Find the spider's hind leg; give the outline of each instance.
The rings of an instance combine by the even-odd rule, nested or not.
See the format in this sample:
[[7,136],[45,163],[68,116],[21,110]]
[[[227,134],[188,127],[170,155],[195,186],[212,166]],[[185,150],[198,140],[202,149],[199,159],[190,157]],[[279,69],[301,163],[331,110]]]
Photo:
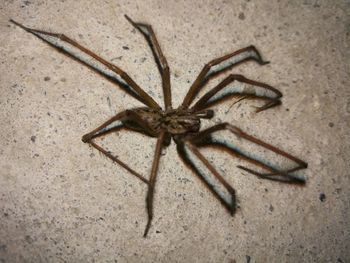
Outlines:
[[131,111],[127,110],[119,113],[92,131],[86,134],[82,137],[82,141],[89,144],[96,149],[106,156],[114,162],[117,163],[128,171],[135,176],[144,182],[144,183],[149,184],[149,181],[145,177],[141,175],[125,163],[121,161],[118,157],[113,155],[108,151],[96,143],[94,140],[99,137],[104,136],[112,132],[114,132],[124,128],[129,129],[124,124],[124,122],[130,120],[136,122],[140,127],[151,132],[153,131],[144,123]]
[[[147,208],[148,220],[144,233],[144,237],[146,237],[150,228],[153,217],[153,201],[155,184],[156,180],[161,152],[162,147],[163,147],[170,143],[170,139],[169,134],[163,132],[158,135],[141,119],[131,110],[127,110],[120,113],[108,120],[100,126],[82,137],[82,142],[88,143],[113,161],[117,163],[148,185],[148,190],[146,198],[146,204]],[[110,152],[94,142],[94,139],[119,130],[123,128],[129,129],[134,130],[124,124],[128,122],[128,121],[134,123],[134,125],[139,126],[134,131],[140,132],[145,131],[149,135],[153,137],[158,137],[155,153],[152,166],[150,178],[148,179],[138,173],[125,163],[119,160],[117,156],[113,156]]]
[[153,161],[152,166],[151,173],[148,186],[148,192],[146,198],[146,203],[148,216],[148,220],[144,233],[144,237],[146,237],[149,231],[153,217],[153,204],[154,192],[156,180],[159,164],[160,157],[161,155],[161,151],[164,144],[165,134],[163,131],[159,136],[157,142]]
[[81,63],[90,69],[96,72],[121,88],[127,93],[144,104],[155,109],[160,109],[160,106],[122,69],[111,63],[77,42],[63,34],[48,32],[27,27],[11,19],[9,21],[35,36],[69,57]]

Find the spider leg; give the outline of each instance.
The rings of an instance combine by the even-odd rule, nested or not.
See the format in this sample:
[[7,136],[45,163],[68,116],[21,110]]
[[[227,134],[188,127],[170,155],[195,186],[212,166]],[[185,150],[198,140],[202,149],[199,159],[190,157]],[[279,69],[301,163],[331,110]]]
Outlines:
[[[241,75],[231,74],[216,86],[200,98],[197,102],[192,108],[193,110],[198,111],[205,109],[213,105],[221,102],[228,98],[235,97],[239,97],[241,100],[249,98],[265,100],[268,102],[262,107],[257,107],[256,112],[259,112],[267,109],[281,104],[280,98],[282,97],[282,93],[278,90],[264,83],[251,80]],[[234,86],[235,82],[239,82],[250,85],[248,87]]]
[[132,174],[147,184],[149,184],[149,181],[145,177],[141,175],[130,167],[130,166],[118,159],[118,157],[113,155],[108,151],[101,147],[101,146],[94,142],[94,139],[105,135],[111,132],[116,131],[123,128],[129,128],[125,124],[126,121],[133,121],[137,123],[142,129],[149,130],[152,136],[152,130],[148,127],[131,111],[127,110],[119,113],[113,117],[108,120],[100,126],[92,131],[86,134],[82,137],[82,141],[89,144],[105,155],[113,161],[117,163]]
[[162,51],[158,42],[155,34],[151,26],[147,24],[134,22],[131,18],[125,15],[125,17],[145,38],[149,45],[151,49],[156,62],[157,66],[162,78],[165,109],[172,109],[171,93],[170,86],[170,72],[168,64],[166,59],[162,52]]
[[214,195],[224,206],[233,216],[236,209],[236,200],[235,191],[231,185],[224,179],[210,163],[199,151],[197,147],[190,140],[182,139],[176,140],[177,146],[177,150],[182,160],[189,166],[208,188]]
[[182,107],[186,108],[190,105],[194,98],[207,82],[212,78],[218,74],[224,71],[232,68],[244,62],[252,60],[262,65],[268,64],[270,62],[263,61],[260,54],[254,46],[251,46],[244,48],[224,56],[213,60],[206,64],[190,88],[182,103]]
[[[286,183],[305,184],[306,179],[293,173],[296,171],[307,168],[307,163],[296,157],[282,150],[244,132],[235,126],[226,123],[222,123],[207,129],[197,134],[192,140],[193,143],[199,147],[204,147],[208,146],[219,147],[234,156],[261,168],[268,171],[268,173],[261,173],[240,165],[237,167],[255,175],[262,179],[268,179]],[[274,160],[267,160],[255,155],[255,156],[246,149],[244,149],[243,143],[244,140],[262,147],[262,148],[272,152],[285,158],[296,164],[297,165],[287,169],[283,169],[274,164]],[[237,136],[241,145],[230,142],[216,134],[216,132],[222,130],[227,130]]]
[[119,85],[123,90],[144,104],[155,109],[160,109],[159,105],[140,87],[135,83],[128,74],[118,67],[102,58],[88,49],[84,47],[72,39],[62,34],[57,34],[29,28],[11,19],[9,20],[11,22],[37,37],[64,54],[72,58],[105,77],[114,83]]
[[152,219],[153,219],[153,203],[154,191],[157,173],[158,172],[159,162],[164,141],[165,137],[165,132],[161,132],[161,133],[158,138],[157,142],[153,161],[152,166],[151,173],[148,186],[148,191],[146,199],[147,210],[148,214],[148,220],[144,233],[144,237],[146,237],[150,228]]
[[148,215],[148,221],[144,233],[144,237],[146,237],[150,228],[153,215],[153,202],[154,190],[159,163],[161,153],[161,149],[164,144],[166,137],[165,132],[161,132],[158,136],[154,158],[152,166],[150,178],[148,180],[143,176],[138,173],[116,157],[93,141],[94,139],[105,135],[111,132],[119,130],[123,128],[130,128],[125,125],[126,121],[131,121],[138,124],[137,125],[141,128],[136,130],[132,129],[131,130],[142,132],[142,130],[147,130],[147,134],[154,137],[158,135],[140,119],[134,112],[128,110],[120,113],[111,118],[104,123],[100,126],[82,137],[82,141],[89,144],[98,150],[109,158],[113,161],[117,163],[148,185],[148,190],[146,198],[147,211]]

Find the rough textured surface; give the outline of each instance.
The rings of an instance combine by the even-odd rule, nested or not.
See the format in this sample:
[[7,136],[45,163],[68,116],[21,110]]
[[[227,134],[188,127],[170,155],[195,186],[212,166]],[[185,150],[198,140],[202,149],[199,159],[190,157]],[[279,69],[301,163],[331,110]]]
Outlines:
[[[0,74],[1,78],[0,113],[0,262],[350,262],[349,214],[350,98],[349,86],[350,36],[350,1],[185,1],[16,1],[6,0],[0,2]],[[212,122],[227,121],[308,161],[309,167],[305,172],[309,179],[307,185],[301,188],[257,179],[253,176],[233,169],[235,162],[231,157],[220,152],[208,153],[237,190],[240,206],[233,219],[227,212],[178,158],[173,144],[162,157],[155,197],[155,217],[148,239],[141,238],[146,222],[145,200],[145,185],[80,141],[81,136],[121,110],[140,105],[121,91],[81,65],[60,54],[34,37],[8,22],[10,17],[32,27],[66,34],[124,69],[158,101],[162,102],[160,80],[151,53],[144,40],[122,16],[126,13],[136,20],[152,24],[170,65],[174,104],[178,105],[203,65],[209,60],[253,43],[271,63],[263,67],[250,63],[233,70],[251,78],[267,82],[284,92],[283,105],[257,115],[253,114],[249,105],[238,114],[228,103],[216,108],[216,116]],[[150,168],[155,141],[140,135],[119,133],[110,139],[122,157],[147,174]]]

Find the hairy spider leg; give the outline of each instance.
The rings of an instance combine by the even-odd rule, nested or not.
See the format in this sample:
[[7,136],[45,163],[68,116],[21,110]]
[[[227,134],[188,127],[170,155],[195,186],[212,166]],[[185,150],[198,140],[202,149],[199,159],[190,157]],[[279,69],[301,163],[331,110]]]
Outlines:
[[[120,165],[132,174],[144,182],[148,185],[148,190],[146,198],[147,211],[148,215],[148,221],[144,233],[144,237],[146,237],[150,228],[153,217],[153,204],[154,190],[161,152],[163,146],[166,138],[166,132],[161,132],[158,136],[155,153],[152,166],[150,178],[147,180],[146,178],[135,171],[128,165],[123,162],[106,150],[97,144],[93,141],[94,139],[107,134],[124,128],[135,131],[145,133],[153,137],[157,136],[157,133],[153,132],[151,128],[136,114],[133,111],[127,110],[122,112],[111,118],[104,123],[100,126],[82,137],[83,142],[88,143],[95,148],[112,160]],[[123,123],[130,121],[138,125],[140,129],[135,130],[130,128]]]
[[52,33],[34,29],[25,26],[11,19],[10,22],[11,22],[28,32],[34,35],[59,51],[78,61],[89,68],[99,73],[111,81],[119,86],[125,91],[132,96],[144,104],[155,109],[160,109],[160,106],[138,85],[135,82],[128,74],[118,67],[102,58],[93,52],[63,34]]
[[162,147],[164,146],[165,135],[164,131],[159,134],[157,141],[153,162],[152,165],[151,173],[148,186],[148,191],[146,199],[147,210],[148,214],[148,220],[144,233],[144,237],[146,237],[150,228],[152,219],[153,219],[153,203],[154,191],[158,170]]
[[[247,78],[241,75],[231,74],[212,89],[202,96],[192,108],[195,111],[199,111],[207,108],[211,106],[222,102],[227,99],[234,97],[240,97],[239,101],[246,99],[259,99],[267,101],[267,103],[260,107],[256,107],[256,113],[281,104],[282,93],[278,90],[265,83],[255,81]],[[250,85],[247,87],[234,86],[235,82],[240,82],[246,84]]]
[[[179,155],[186,165],[188,165],[201,180],[230,213],[232,216],[236,210],[236,197],[234,188],[226,181],[206,158],[201,154],[196,146],[192,143],[190,139],[183,139],[185,138],[176,140],[177,146],[177,150]],[[217,186],[221,184],[224,187],[225,191],[224,191]]]
[[[307,163],[285,152],[278,148],[264,142],[244,132],[238,128],[228,123],[223,123],[211,127],[198,133],[193,136],[181,137],[176,139],[177,147],[178,152],[181,158],[195,173],[205,184],[214,195],[233,216],[236,210],[236,200],[235,191],[230,185],[217,171],[204,156],[200,153],[199,149],[203,147],[217,147],[228,152],[233,156],[244,160],[270,172],[264,174],[242,166],[236,166],[239,168],[255,175],[262,179],[267,179],[281,182],[301,185],[305,185],[305,179],[296,175],[290,174],[298,170],[307,168]],[[214,136],[214,133],[221,130],[228,130],[240,138],[250,141],[290,160],[298,165],[288,170],[281,170],[248,155],[243,151],[234,145],[230,145],[226,141]],[[215,178],[226,190],[222,191],[215,181]],[[207,168],[205,169],[202,164]]]
[[244,62],[253,60],[254,61],[261,65],[264,65],[270,63],[267,61],[263,61],[260,54],[254,46],[250,46],[245,48],[244,48],[224,56],[213,60],[206,64],[190,88],[182,103],[182,107],[185,108],[189,107],[195,97],[208,81],[215,76],[220,73],[230,69]]
[[161,48],[158,42],[155,34],[150,24],[138,23],[134,22],[131,18],[125,15],[126,19],[140,32],[142,33],[150,47],[152,52],[159,71],[162,79],[162,83],[164,98],[165,110],[172,109],[171,91],[170,80],[170,72],[168,64],[166,59],[162,52]]
[[[305,184],[306,179],[292,173],[298,170],[305,169],[307,168],[308,164],[296,157],[278,148],[259,139],[244,132],[239,128],[228,123],[220,123],[198,133],[196,136],[191,139],[193,144],[199,147],[211,146],[220,148],[227,151],[229,153],[234,156],[242,159],[270,172],[265,174],[257,172],[243,166],[237,166],[237,167],[253,174],[263,179],[268,179],[288,183]],[[251,153],[248,154],[243,148],[239,148],[239,145],[235,145],[216,135],[215,133],[221,130],[227,130],[236,135],[241,140],[246,140],[262,147],[295,163],[295,167],[285,170],[274,167],[272,163],[270,163],[266,160],[263,160],[255,156]]]
[[138,173],[134,170],[128,165],[120,160],[115,156],[114,156],[109,152],[94,142],[94,139],[105,135],[112,132],[125,128],[129,130],[133,130],[124,125],[124,121],[132,121],[151,133],[152,129],[147,126],[147,124],[140,120],[138,116],[131,111],[126,110],[126,111],[121,112],[114,116],[92,131],[86,134],[82,137],[82,141],[89,144],[105,155],[113,161],[117,163],[132,174],[144,182],[144,183],[149,184],[149,180],[148,180],[143,176]]

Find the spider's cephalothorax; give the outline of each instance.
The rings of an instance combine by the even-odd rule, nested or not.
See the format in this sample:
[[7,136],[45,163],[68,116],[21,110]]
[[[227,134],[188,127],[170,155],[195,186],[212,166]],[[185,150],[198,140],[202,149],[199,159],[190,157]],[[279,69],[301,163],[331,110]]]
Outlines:
[[[266,103],[255,111],[260,112],[278,105],[282,96],[281,92],[267,84],[249,79],[241,75],[231,74],[197,100],[193,105],[193,100],[210,80],[219,74],[248,61],[254,61],[261,65],[267,64],[253,45],[213,60],[206,64],[190,88],[181,105],[178,109],[172,109],[170,77],[170,70],[153,30],[149,24],[136,23],[126,16],[127,20],[138,30],[142,33],[150,46],[161,75],[164,98],[165,109],[161,108],[158,103],[133,81],[131,77],[120,68],[104,59],[65,35],[47,32],[26,27],[13,20],[9,20],[70,57],[72,57],[117,85],[147,107],[128,109],[117,114],[92,131],[83,136],[82,140],[92,146],[148,185],[146,200],[148,220],[145,230],[144,237],[148,234],[153,216],[153,199],[157,173],[162,148],[170,144],[170,138],[173,137],[176,144],[178,153],[187,166],[191,168],[213,194],[232,215],[236,210],[236,203],[235,190],[199,150],[202,147],[215,147],[226,151],[234,157],[260,168],[260,170],[241,165],[237,167],[262,179],[267,179],[286,183],[305,184],[305,179],[294,172],[307,167],[307,163],[292,155],[280,149],[258,139],[227,123],[221,123],[204,130],[200,131],[200,118],[210,119],[214,113],[209,108],[228,99],[238,98],[238,101],[245,99],[257,99]],[[157,142],[152,167],[149,178],[144,177],[114,155],[96,143],[94,139],[122,129],[121,128],[142,133],[157,138]],[[255,152],[251,154],[243,142],[250,142],[292,163],[291,167],[282,169],[276,162]],[[226,130],[234,134],[239,138],[238,142],[231,143],[217,135],[217,131]],[[244,85],[243,89],[237,82]]]
[[[200,129],[200,118],[204,118],[208,119],[213,117],[213,110],[205,110],[201,112],[193,112],[187,109],[171,109],[163,111],[145,107],[133,109],[128,111],[133,113],[140,119],[142,124],[148,126],[151,131],[152,131],[151,135],[159,136],[162,131],[171,135],[179,135],[198,132]],[[134,122],[126,121],[125,125],[133,129],[144,130],[143,127]]]

